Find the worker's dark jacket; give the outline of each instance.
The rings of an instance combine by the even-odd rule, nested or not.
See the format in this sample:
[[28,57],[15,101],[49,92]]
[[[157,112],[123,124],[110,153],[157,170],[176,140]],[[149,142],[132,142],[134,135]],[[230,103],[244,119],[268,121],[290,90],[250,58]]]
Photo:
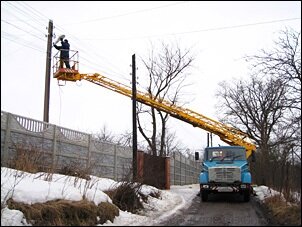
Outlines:
[[60,57],[63,59],[69,59],[69,54],[70,44],[67,42],[61,41],[61,46],[57,46],[55,43],[54,47],[58,50],[61,50]]

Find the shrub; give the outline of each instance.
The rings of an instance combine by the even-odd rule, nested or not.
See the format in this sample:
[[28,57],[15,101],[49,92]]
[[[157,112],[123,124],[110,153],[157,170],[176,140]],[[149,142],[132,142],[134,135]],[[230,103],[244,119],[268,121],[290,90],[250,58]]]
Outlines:
[[121,209],[121,210],[130,212],[135,213],[140,209],[144,208],[140,199],[140,190],[142,185],[141,183],[133,182],[122,182],[118,187],[112,190],[106,191],[106,192],[112,200],[113,204],[114,204]]

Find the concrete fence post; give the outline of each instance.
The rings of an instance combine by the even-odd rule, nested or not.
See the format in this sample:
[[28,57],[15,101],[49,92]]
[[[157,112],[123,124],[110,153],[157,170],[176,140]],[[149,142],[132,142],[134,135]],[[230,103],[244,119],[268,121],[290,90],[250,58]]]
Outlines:
[[180,152],[180,185],[182,185],[182,172],[183,174],[182,169],[182,155]]
[[7,114],[6,125],[6,129],[5,129],[6,131],[4,144],[3,159],[3,163],[4,165],[2,166],[8,166],[8,148],[10,141],[11,122],[11,117],[12,117],[10,113],[5,113]]
[[90,168],[91,160],[91,145],[92,141],[91,134],[89,134],[88,137],[88,150],[87,157],[86,168],[88,169]]
[[117,171],[117,145],[114,145],[114,180],[117,181],[117,174],[118,176]]
[[57,127],[56,125],[52,125],[54,126],[53,129],[53,143],[52,158],[52,170],[55,171],[56,163],[56,159],[57,143]]
[[166,181],[165,185],[165,189],[169,190],[170,188],[170,157],[165,157],[165,183]]
[[184,169],[185,175],[185,186],[187,183],[187,159],[185,156],[185,166],[184,164],[185,169],[184,167],[185,171]]
[[173,180],[174,184],[175,186],[176,184],[176,169],[175,171],[176,167],[176,156],[175,158],[176,154],[174,151],[173,155],[174,161],[174,180],[173,178],[174,182]]

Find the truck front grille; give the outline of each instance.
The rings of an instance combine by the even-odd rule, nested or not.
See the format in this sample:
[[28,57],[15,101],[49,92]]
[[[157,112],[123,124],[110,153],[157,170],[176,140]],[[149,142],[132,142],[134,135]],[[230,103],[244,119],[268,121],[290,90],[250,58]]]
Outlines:
[[209,181],[220,182],[232,183],[236,181],[241,181],[240,167],[212,167],[210,168],[209,169]]

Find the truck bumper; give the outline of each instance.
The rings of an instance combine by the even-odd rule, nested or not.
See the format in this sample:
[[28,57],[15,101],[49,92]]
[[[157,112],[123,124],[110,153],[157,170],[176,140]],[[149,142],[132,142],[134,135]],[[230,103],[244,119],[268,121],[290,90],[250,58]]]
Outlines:
[[215,184],[200,184],[200,192],[205,191],[209,193],[229,192],[232,193],[248,193],[246,192],[252,193],[252,186],[251,188],[250,184],[221,184],[217,183]]

